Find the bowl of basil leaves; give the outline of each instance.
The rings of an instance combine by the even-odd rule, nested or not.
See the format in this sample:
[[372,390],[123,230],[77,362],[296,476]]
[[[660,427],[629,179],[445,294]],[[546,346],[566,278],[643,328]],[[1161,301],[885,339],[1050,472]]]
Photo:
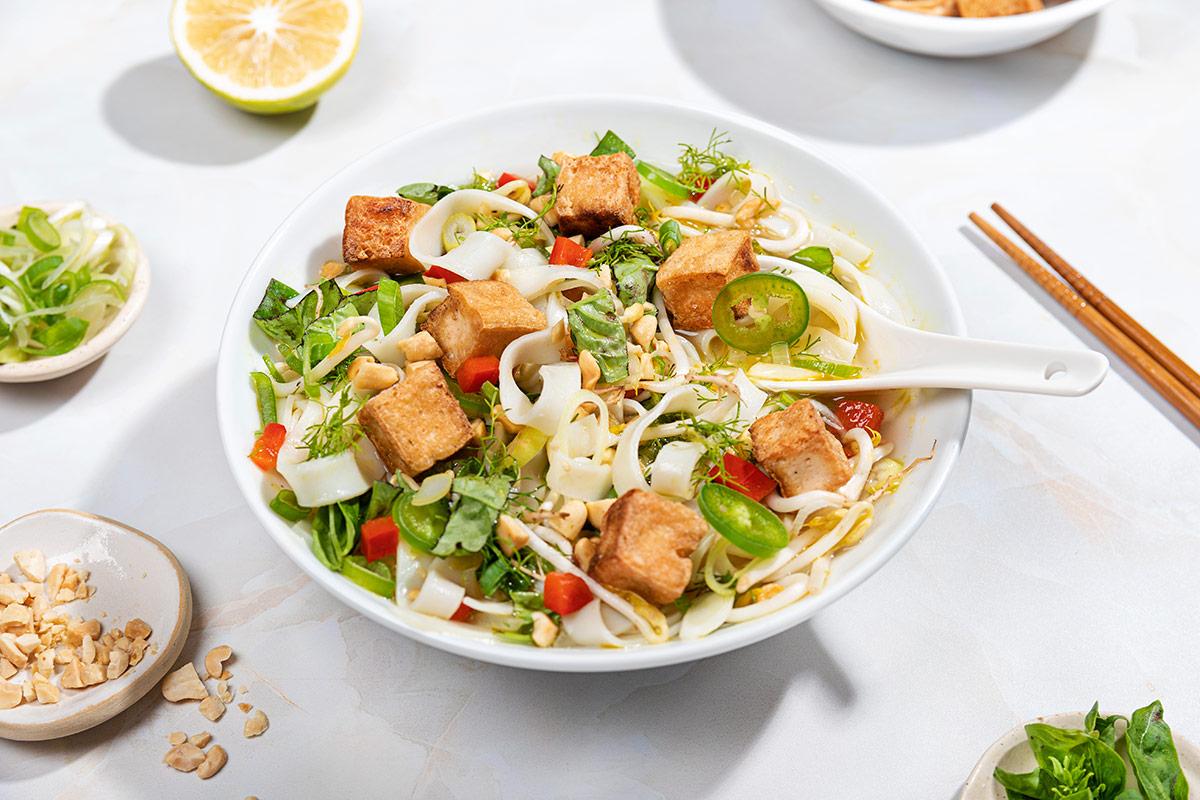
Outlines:
[[1095,704],[1088,713],[1070,712],[1040,718],[1012,730],[995,742],[983,755],[963,787],[959,800],[1188,800],[1190,782],[1200,782],[1200,748],[1172,732],[1164,720],[1162,703],[1156,701],[1126,717],[1120,714],[1102,715]]

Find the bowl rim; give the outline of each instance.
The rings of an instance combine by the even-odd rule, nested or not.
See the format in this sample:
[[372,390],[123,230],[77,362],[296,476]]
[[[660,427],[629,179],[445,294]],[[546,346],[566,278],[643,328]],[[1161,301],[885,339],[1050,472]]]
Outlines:
[[[144,309],[151,283],[151,273],[149,261],[140,241],[130,233],[136,247],[137,259],[127,299],[110,322],[93,337],[73,350],[64,354],[9,364],[0,364],[0,383],[14,383],[37,382],[61,377],[79,370],[103,356],[127,333]],[[0,220],[16,216],[22,207],[31,206],[52,213],[75,201],[55,201],[38,203],[27,203],[0,208]],[[110,225],[122,225],[116,218],[85,201],[90,206],[93,213]]]
[[722,631],[720,636],[619,650],[534,648],[423,629],[404,620],[385,599],[371,594],[321,565],[315,558],[293,559],[288,538],[297,534],[270,512],[267,503],[261,501],[261,486],[247,487],[238,468],[245,456],[243,444],[237,438],[235,390],[224,366],[239,358],[238,349],[244,344],[245,320],[233,316],[245,303],[246,295],[259,295],[262,287],[253,282],[293,219],[346,170],[386,149],[402,148],[408,141],[473,126],[486,130],[486,120],[553,108],[560,113],[574,107],[593,109],[605,106],[703,117],[707,123],[736,125],[768,137],[819,162],[864,195],[909,235],[929,278],[947,299],[947,313],[938,317],[945,332],[961,336],[967,332],[962,310],[946,273],[914,227],[882,193],[798,136],[744,115],[643,96],[620,94],[592,94],[543,97],[498,105],[412,129],[374,147],[340,167],[313,190],[284,218],[251,263],[234,297],[222,333],[217,362],[216,399],[220,438],[235,482],[263,528],[292,561],[336,599],[383,626],[416,641],[457,655],[504,666],[555,672],[610,672],[659,667],[700,660],[761,641],[803,622],[851,591],[892,559],[929,515],[946,485],[966,435],[972,403],[970,390],[942,390],[959,401],[962,418],[954,435],[937,444],[941,458],[931,463],[930,489],[910,513],[897,522],[891,539],[804,606],[790,606],[747,625],[736,625]]
[[819,3],[840,8],[848,13],[871,19],[900,28],[966,35],[990,35],[1002,32],[1033,32],[1058,26],[1067,26],[1101,10],[1114,0],[1070,0],[1038,11],[1001,17],[971,18],[929,15],[886,6],[874,0],[818,0]]

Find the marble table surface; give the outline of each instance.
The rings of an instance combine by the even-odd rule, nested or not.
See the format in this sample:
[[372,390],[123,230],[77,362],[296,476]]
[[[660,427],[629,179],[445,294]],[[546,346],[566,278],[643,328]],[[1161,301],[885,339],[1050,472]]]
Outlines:
[[154,286],[144,315],[117,350],[77,375],[42,385],[0,386],[0,522],[46,506],[76,508],[119,519],[168,543],[190,574],[197,608],[187,656],[229,643],[238,657],[231,669],[272,723],[261,740],[243,740],[237,710],[209,728],[230,753],[228,767],[207,783],[161,765],[169,731],[202,729],[197,711],[149,697],[113,721],[62,742],[0,744],[0,796],[7,798],[261,797],[598,798],[716,797],[951,798],[983,749],[1015,723],[1042,714],[1102,704],[1127,711],[1160,697],[1177,729],[1200,738],[1196,566],[1200,561],[1200,436],[1120,364],[1095,392],[1077,400],[978,392],[963,456],[936,509],[908,546],[875,577],[806,625],[742,651],[685,666],[598,676],[540,674],[477,663],[420,646],[370,623],[318,590],[264,535],[230,480],[216,434],[213,363],[226,310],[243,273],[270,232],[295,204],[347,160],[410,128],[509,100],[582,92],[636,93],[751,114],[798,134],[880,187],[909,217],[945,265],[974,335],[1059,345],[1098,344],[965,227],[967,213],[1002,200],[1187,360],[1200,364],[1195,308],[1200,291],[1196,196],[1200,14],[1177,0],[1119,0],[1101,15],[1032,50],[956,63],[897,53],[855,36],[804,0],[615,0],[605,3],[368,0],[359,56],[344,80],[311,111],[284,118],[256,119],[229,108],[190,79],[170,47],[165,0],[70,0],[6,4],[0,32],[0,205],[83,196],[129,223],[154,263]]

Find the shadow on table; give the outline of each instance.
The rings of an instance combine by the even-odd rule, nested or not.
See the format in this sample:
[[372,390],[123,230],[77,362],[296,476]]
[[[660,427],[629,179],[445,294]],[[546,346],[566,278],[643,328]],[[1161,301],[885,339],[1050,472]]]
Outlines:
[[1148,402],[1167,418],[1181,433],[1195,444],[1200,447],[1200,431],[1175,409],[1147,383],[1056,301],[1002,251],[973,226],[963,225],[958,229],[964,236],[1023,289],[1030,296],[1040,303],[1045,310],[1081,339],[1084,346],[1102,353],[1108,357],[1112,370],[1121,376]]
[[752,750],[785,699],[784,695],[798,684],[815,682],[832,703],[843,708],[855,703],[856,690],[821,642],[810,622],[769,640],[691,665],[679,665],[637,673],[632,681],[630,674],[614,673],[589,675],[551,674],[522,670],[505,670],[506,702],[518,702],[524,694],[531,703],[564,710],[591,706],[597,699],[621,694],[623,688],[636,683],[637,688],[583,723],[580,730],[561,729],[564,736],[585,736],[587,745],[572,749],[573,769],[580,773],[599,772],[616,753],[606,751],[603,742],[615,743],[633,737],[651,744],[663,762],[657,781],[643,774],[638,781],[675,798],[708,796]]
[[96,361],[68,375],[56,379],[33,383],[0,384],[0,407],[4,410],[0,416],[0,433],[11,432],[27,426],[53,413],[66,404],[88,383],[98,370],[105,357]]
[[238,110],[211,93],[193,78],[174,54],[143,62],[125,71],[108,87],[103,99],[103,115],[109,126],[133,146],[152,155],[176,162],[210,165],[231,164],[250,160],[277,147],[306,125],[315,107],[285,115],[259,116]]
[[978,59],[941,59],[900,52],[857,35],[805,0],[763,0],[751,4],[735,0],[660,0],[661,19],[668,37],[699,81],[745,112],[796,133],[840,141],[880,144],[914,144],[954,139],[1001,126],[1034,110],[1060,90],[1080,67],[1094,37],[1095,21],[1088,21],[1039,46],[1014,53]]

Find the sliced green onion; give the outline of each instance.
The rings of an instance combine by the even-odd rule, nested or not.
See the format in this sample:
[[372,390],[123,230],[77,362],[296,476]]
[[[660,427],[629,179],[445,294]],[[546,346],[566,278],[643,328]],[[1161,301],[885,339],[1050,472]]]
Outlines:
[[90,324],[78,317],[68,316],[59,320],[45,329],[33,334],[33,340],[44,346],[40,348],[21,347],[23,351],[31,355],[47,357],[64,354],[72,350],[81,343]]
[[298,522],[308,518],[313,509],[299,505],[295,493],[290,490],[283,490],[270,502],[269,507],[276,514],[290,522]]
[[265,372],[252,372],[251,377],[254,384],[261,424],[265,428],[268,424],[277,423],[277,408],[275,391],[271,379]]
[[642,178],[667,193],[678,198],[687,199],[692,195],[692,189],[678,182],[671,174],[644,161],[638,161],[635,166]]
[[806,355],[800,355],[792,357],[792,365],[837,378],[855,378],[861,374],[862,368],[857,366],[832,362]]
[[786,342],[775,342],[770,347],[769,354],[773,363],[782,366],[791,366],[792,362],[790,353],[789,346]]
[[60,234],[49,220],[45,212],[40,209],[32,207],[23,207],[19,214],[17,229],[21,231],[35,248],[43,252],[48,252],[60,246],[61,242]]
[[64,259],[60,256],[54,255],[41,258],[30,265],[20,277],[29,292],[38,292],[45,288],[42,284],[41,278],[59,267]]
[[[394,597],[396,585],[385,565],[378,561],[372,564],[368,564],[363,556],[352,555],[344,558],[341,565],[340,572],[354,583],[371,592],[384,597],[390,598]],[[389,574],[386,578],[380,570]]]
[[400,290],[400,284],[385,276],[379,280],[377,292],[377,307],[383,335],[390,333],[398,323],[404,311]]
[[669,256],[682,242],[682,231],[678,222],[673,219],[669,219],[661,225],[658,231],[659,244],[664,254]]
[[9,246],[15,245],[16,241],[15,235],[7,231],[0,231],[0,245]]
[[468,214],[459,212],[451,215],[443,226],[441,236],[444,249],[447,253],[459,246],[468,235],[476,230],[475,220]]

